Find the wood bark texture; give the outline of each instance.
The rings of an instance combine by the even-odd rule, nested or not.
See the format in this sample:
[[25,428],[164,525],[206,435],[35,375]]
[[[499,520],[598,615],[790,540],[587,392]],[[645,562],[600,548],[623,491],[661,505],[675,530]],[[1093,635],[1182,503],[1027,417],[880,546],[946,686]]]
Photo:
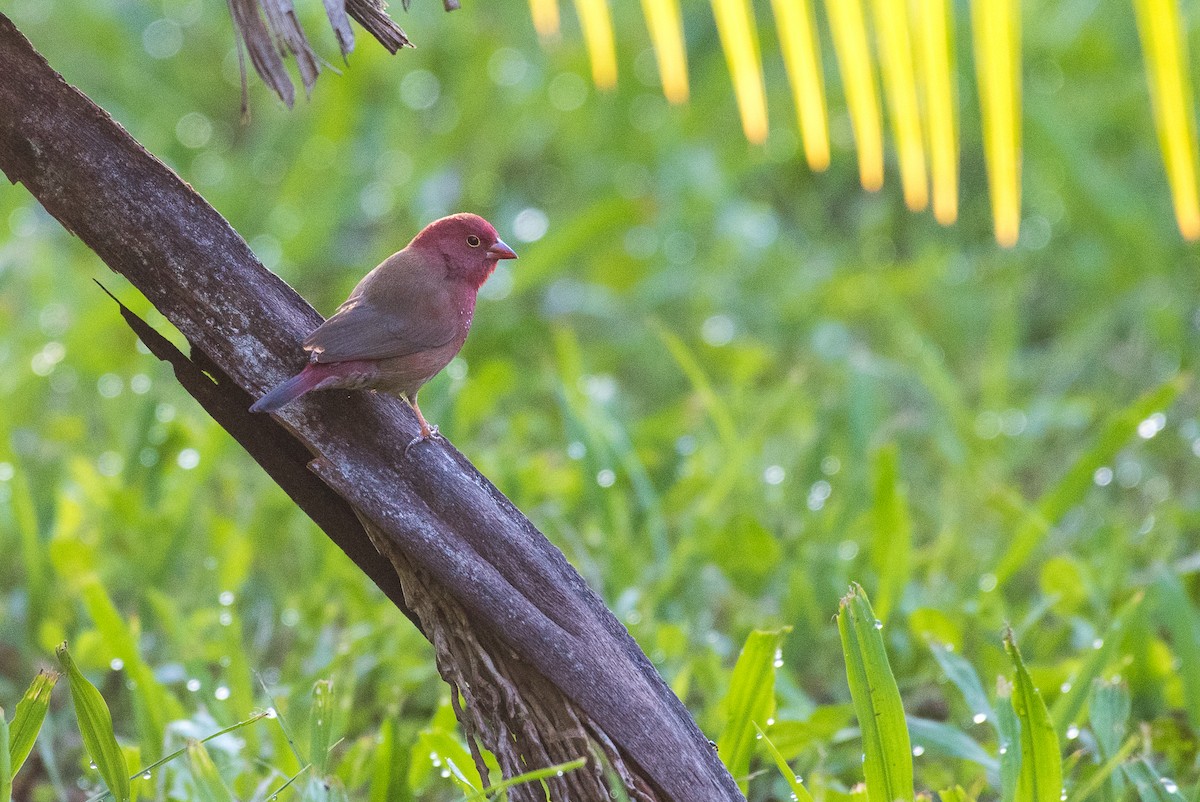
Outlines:
[[[214,417],[255,456],[321,526],[421,628],[434,644],[440,670],[471,707],[459,715],[468,736],[500,755],[506,774],[538,768],[559,759],[602,753],[634,799],[691,801],[743,799],[707,740],[627,632],[555,547],[463,456],[446,441],[423,442],[404,457],[402,447],[418,434],[415,418],[399,400],[364,393],[318,392],[285,408],[275,419],[245,413],[243,404],[304,365],[300,341],[322,321],[320,315],[279,278],[262,267],[241,237],[211,206],[48,65],[5,16],[0,14],[0,168],[13,183],[21,183],[66,227],[137,288],[190,341],[191,360],[175,351],[174,369],[194,396],[209,395]],[[583,802],[609,798],[601,782],[549,783],[553,799]],[[299,474],[308,460],[324,485]],[[539,798],[529,788],[510,797]],[[595,773],[602,759],[579,771]]]

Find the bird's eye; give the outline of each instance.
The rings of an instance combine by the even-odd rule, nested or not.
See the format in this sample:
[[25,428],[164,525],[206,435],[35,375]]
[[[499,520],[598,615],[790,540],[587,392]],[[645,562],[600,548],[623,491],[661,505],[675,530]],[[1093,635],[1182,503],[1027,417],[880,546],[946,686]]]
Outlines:
[[467,242],[470,247],[474,248],[480,246],[481,242],[480,238],[474,235],[469,235],[467,238]]

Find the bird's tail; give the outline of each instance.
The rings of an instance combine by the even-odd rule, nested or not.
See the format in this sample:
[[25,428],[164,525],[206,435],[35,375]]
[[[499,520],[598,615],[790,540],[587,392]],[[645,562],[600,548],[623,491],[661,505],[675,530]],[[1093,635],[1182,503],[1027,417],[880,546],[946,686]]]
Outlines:
[[250,412],[262,412],[269,413],[274,412],[308,392],[314,389],[329,378],[328,372],[319,368],[323,366],[313,363],[308,365],[298,374],[276,386],[256,401],[250,408]]

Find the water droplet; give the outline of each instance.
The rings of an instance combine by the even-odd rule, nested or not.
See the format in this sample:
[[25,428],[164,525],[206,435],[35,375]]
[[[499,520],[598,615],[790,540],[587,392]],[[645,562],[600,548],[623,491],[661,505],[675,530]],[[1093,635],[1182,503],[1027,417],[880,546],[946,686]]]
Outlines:
[[775,720],[773,717],[769,717],[766,721],[767,726],[772,726],[775,724]]
[[274,707],[268,707],[265,712],[265,717],[268,719],[274,719],[278,717],[278,713]]
[[559,769],[556,773],[556,777],[560,777],[564,776],[564,771],[560,770]]
[[976,724],[981,724],[987,721],[988,715],[984,712],[979,712],[974,715],[972,720]]
[[228,611],[222,611],[219,615],[219,623],[223,626],[227,627],[231,625],[233,620],[232,614]]
[[1065,789],[1064,787],[1060,795],[1060,800],[1063,802],[1067,799],[1067,793]]
[[143,780],[149,780],[153,777],[152,776],[150,771],[145,771],[141,776]]
[[1069,681],[1067,681],[1062,683],[1059,690],[1063,693],[1068,693],[1072,688],[1072,683]]
[[97,764],[93,761],[89,761],[89,768],[93,770],[97,770]]
[[186,683],[186,689],[190,692],[195,692],[199,691],[201,687],[201,683],[199,679],[191,678]]
[[110,662],[110,666],[111,670],[116,671],[121,671],[124,666],[123,660],[118,657],[114,657]]
[[915,758],[921,756],[925,753],[925,749],[922,745],[917,745],[912,748],[912,753]]
[[1178,786],[1174,781],[1166,777],[1161,777],[1160,781],[1165,791],[1169,793],[1173,794],[1178,792]]
[[1080,729],[1076,724],[1072,724],[1068,726],[1066,733],[1066,738],[1069,740],[1073,740],[1079,737],[1080,733]]
[[226,686],[220,686],[214,690],[214,698],[220,701],[226,700],[230,697],[231,693],[230,689]]
[[877,630],[882,630],[883,626],[884,626],[882,620],[876,619],[874,623],[874,628]]
[[1008,753],[1008,749],[1007,745],[1001,745],[998,750],[1000,755],[1004,755]]
[[762,740],[763,736],[764,735],[760,732],[756,734],[756,740]]
[[220,593],[218,599],[219,603],[223,606],[231,606],[235,600],[235,594],[231,591],[226,590]]
[[447,769],[443,769],[440,774],[441,777],[445,778],[449,778],[451,775],[450,769],[449,771],[448,767]]

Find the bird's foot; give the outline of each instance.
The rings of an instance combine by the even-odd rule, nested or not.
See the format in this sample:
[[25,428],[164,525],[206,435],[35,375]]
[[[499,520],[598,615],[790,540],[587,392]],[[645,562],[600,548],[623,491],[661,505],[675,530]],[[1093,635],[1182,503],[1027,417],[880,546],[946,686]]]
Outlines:
[[435,425],[429,428],[428,431],[423,433],[409,442],[404,449],[404,454],[407,458],[410,449],[414,446],[425,441],[433,439],[443,439],[436,425]]

